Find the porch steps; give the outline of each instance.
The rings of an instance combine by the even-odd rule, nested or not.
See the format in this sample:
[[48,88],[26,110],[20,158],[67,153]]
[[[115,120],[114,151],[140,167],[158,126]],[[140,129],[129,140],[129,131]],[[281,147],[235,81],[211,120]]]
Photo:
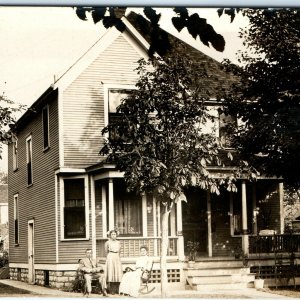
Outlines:
[[232,265],[228,262],[221,262],[219,267],[219,262],[213,261],[215,262],[197,262],[194,268],[184,268],[186,279],[187,284],[194,290],[221,289],[230,289],[245,288],[250,286],[250,283],[254,281],[255,276],[250,273],[250,267],[241,267],[241,262],[234,262],[234,260]]

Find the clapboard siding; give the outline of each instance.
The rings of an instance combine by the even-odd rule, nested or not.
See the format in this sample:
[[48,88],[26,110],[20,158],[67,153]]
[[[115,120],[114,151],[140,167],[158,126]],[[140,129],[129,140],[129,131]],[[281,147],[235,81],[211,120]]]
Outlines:
[[84,167],[101,161],[103,158],[98,154],[103,140],[101,135],[101,131],[104,126],[104,89],[101,83],[120,84],[134,84],[138,78],[136,72],[132,71],[137,67],[137,60],[141,58],[135,49],[120,35],[106,50],[101,53],[99,57],[76,78],[67,88],[63,93],[64,129],[64,165],[70,167]]
[[[28,233],[28,220],[34,218],[34,241],[35,263],[47,263],[55,262],[55,182],[54,171],[58,166],[58,113],[57,96],[55,93],[49,100],[49,118],[50,148],[45,152],[43,148],[43,138],[42,115],[41,111],[36,110],[31,119],[25,126],[21,128],[17,134],[18,140],[18,170],[14,172],[12,169],[12,145],[9,145],[8,154],[9,198],[9,220],[10,224],[14,224],[14,194],[19,193],[19,214],[20,230],[19,234],[20,240],[19,245],[15,247],[14,240],[14,226],[10,226],[9,231],[10,235],[10,262],[18,262],[27,263],[28,259],[28,247],[27,243]],[[26,147],[26,138],[31,134],[32,138],[32,156],[33,184],[28,187],[27,182]]]

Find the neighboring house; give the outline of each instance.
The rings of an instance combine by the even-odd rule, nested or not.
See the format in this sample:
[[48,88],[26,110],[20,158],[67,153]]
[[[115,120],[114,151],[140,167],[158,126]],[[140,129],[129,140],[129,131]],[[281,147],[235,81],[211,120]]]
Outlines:
[[4,251],[2,250],[8,251],[8,245],[9,241],[8,234],[8,185],[6,184],[0,184],[0,251]]
[[[92,248],[95,255],[105,261],[104,244],[107,239],[106,232],[116,226],[120,229],[121,253],[123,263],[133,263],[138,255],[140,245],[148,244],[150,255],[158,260],[160,253],[160,207],[151,196],[140,197],[132,193],[126,193],[123,175],[111,164],[107,164],[98,153],[104,141],[100,131],[114,116],[116,107],[126,90],[133,89],[138,76],[134,70],[140,58],[147,58],[148,41],[124,18],[128,30],[122,33],[113,28],[107,30],[103,37],[94,45],[69,70],[41,95],[28,111],[18,120],[14,129],[15,141],[9,145],[9,172],[10,278],[59,288],[68,286],[74,277],[79,258],[83,256],[86,248]],[[187,190],[187,203],[178,203],[170,217],[169,246],[168,259],[169,281],[184,286],[186,281],[185,264],[185,247],[188,240],[199,241],[201,246],[197,256],[214,261],[232,259],[234,248],[239,245],[248,251],[248,234],[257,232],[257,224],[252,224],[253,210],[258,206],[267,208],[270,217],[268,227],[282,234],[283,230],[282,208],[283,188],[279,181],[261,178],[254,184],[241,179],[238,183],[238,193],[223,192],[218,196],[196,188]],[[211,89],[225,86],[231,77],[222,71],[218,62],[180,41],[177,50],[196,59],[219,78],[214,82],[208,77],[204,86]],[[155,282],[159,282],[159,267],[157,263],[154,267]],[[215,170],[215,176],[222,176],[226,170],[219,168]],[[213,113],[218,113],[213,99],[210,104]],[[220,135],[222,131],[222,115],[218,127]]]

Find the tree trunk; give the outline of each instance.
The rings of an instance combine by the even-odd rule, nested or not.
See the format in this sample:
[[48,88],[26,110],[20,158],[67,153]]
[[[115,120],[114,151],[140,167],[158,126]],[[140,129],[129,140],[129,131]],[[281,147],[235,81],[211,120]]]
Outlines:
[[168,297],[168,288],[167,267],[167,261],[168,239],[168,221],[170,212],[166,206],[165,210],[162,216],[161,227],[161,232],[162,230],[161,237],[161,259],[160,263],[161,277],[161,297],[164,298]]

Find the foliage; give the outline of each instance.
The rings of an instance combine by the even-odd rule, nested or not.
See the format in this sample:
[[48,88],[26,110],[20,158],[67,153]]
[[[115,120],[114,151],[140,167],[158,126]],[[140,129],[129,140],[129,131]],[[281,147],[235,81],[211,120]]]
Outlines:
[[[229,191],[235,191],[235,177],[230,172],[228,178],[218,178],[210,173],[209,166],[222,166],[223,164],[220,154],[222,147],[214,132],[207,133],[204,128],[208,121],[215,121],[215,117],[210,114],[206,105],[209,95],[202,96],[201,91],[195,84],[205,77],[200,66],[191,60],[175,54],[164,58],[154,58],[147,61],[140,60],[137,70],[139,77],[136,87],[121,103],[117,108],[118,118],[103,129],[102,133],[108,137],[100,153],[107,156],[107,162],[116,164],[117,169],[124,172],[124,177],[128,191],[135,191],[139,194],[149,193],[154,195],[157,200],[164,206],[162,220],[161,270],[166,270],[165,266],[168,243],[168,216],[175,202],[186,199],[183,192],[187,186],[196,186],[214,193],[219,193],[219,186],[225,184]],[[162,276],[162,291],[167,282],[166,272]],[[230,152],[227,160],[232,157]]]
[[294,187],[285,186],[284,193],[284,211],[285,231],[286,233],[291,232],[293,232],[292,221],[299,216],[300,216],[300,189],[292,188]]
[[188,260],[191,261],[195,261],[196,256],[198,249],[199,251],[200,243],[198,242],[189,240],[187,243],[187,249],[189,253],[189,255]]
[[299,45],[300,31],[300,9],[243,9],[243,14],[249,18],[249,27],[241,31],[241,35],[247,48],[247,52],[238,55],[241,66],[237,67],[228,61],[223,62],[228,72],[233,72],[240,77],[240,83],[234,85],[230,91],[226,91],[221,95],[227,100],[229,113],[237,116],[241,121],[241,126],[233,132],[234,145],[241,153],[242,157],[263,174],[281,177],[292,186],[299,187],[300,183],[299,167],[300,163],[299,155],[300,151],[300,102],[299,84],[300,76],[300,49]]
[[[8,131],[14,125],[15,121],[15,114],[20,111],[24,109],[25,105],[19,105],[8,99],[4,93],[0,96],[0,160],[2,157],[2,145],[11,142],[12,138],[12,134]],[[4,179],[3,176],[2,179]]]
[[0,268],[8,266],[9,260],[8,252],[6,251],[4,251],[0,253]]
[[[202,18],[196,13],[189,15],[188,9],[183,7],[177,7],[173,8],[175,15],[172,19],[172,24],[179,33],[184,28],[186,28],[190,35],[195,39],[199,38],[202,43],[207,46],[213,45],[211,46],[218,51],[223,51],[225,46],[225,41],[221,34],[216,33],[213,27],[207,23],[206,19]],[[126,7],[76,7],[76,15],[82,20],[87,20],[86,13],[91,13],[94,23],[102,22],[103,26],[106,28],[115,27],[122,32],[126,29],[126,24],[122,21],[122,17],[125,15]],[[151,7],[145,7],[143,11],[150,23],[151,30],[150,31],[150,43],[149,54],[151,57],[155,53],[162,55],[167,53],[171,46],[168,35],[161,31],[159,21],[162,13],[157,13],[156,10]],[[141,15],[137,20],[142,28],[145,26],[145,20]],[[234,15],[234,12],[226,10],[224,14]],[[221,10],[218,15],[222,15]]]

